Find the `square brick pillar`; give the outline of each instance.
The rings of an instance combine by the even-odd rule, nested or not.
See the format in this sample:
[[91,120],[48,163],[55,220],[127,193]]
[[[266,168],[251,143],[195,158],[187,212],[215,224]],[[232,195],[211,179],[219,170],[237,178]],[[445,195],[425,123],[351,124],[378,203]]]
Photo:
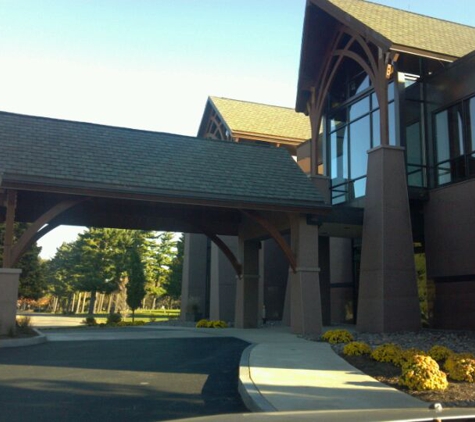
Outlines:
[[293,333],[308,335],[319,335],[322,331],[322,312],[320,286],[319,274],[320,270],[318,263],[318,244],[319,240],[318,233],[318,227],[314,225],[307,225],[306,216],[302,215],[293,215],[291,218],[291,247],[297,261],[297,269],[296,273],[290,272],[290,311],[291,329]]
[[235,328],[257,328],[259,319],[259,270],[259,257],[260,241],[246,240],[239,239],[239,255],[242,266],[242,276],[237,277],[236,292],[235,319]]
[[1,268],[0,271],[0,335],[8,335],[11,330],[15,330],[16,326],[16,317],[18,294],[19,278],[22,270],[18,269]]
[[407,330],[412,331],[420,328],[420,314],[409,203],[407,188],[404,148],[389,146],[380,146],[369,151],[362,244],[358,302],[357,328],[361,331],[372,332],[391,332]]

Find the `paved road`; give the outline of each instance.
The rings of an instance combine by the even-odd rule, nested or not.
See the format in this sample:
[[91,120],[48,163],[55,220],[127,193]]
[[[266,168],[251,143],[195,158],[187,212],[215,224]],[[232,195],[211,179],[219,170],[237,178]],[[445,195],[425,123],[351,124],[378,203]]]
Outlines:
[[[179,338],[169,338],[116,340],[100,341],[56,341],[37,346],[20,348],[0,349],[0,422],[57,421],[86,421],[90,422],[125,421],[155,421],[193,416],[246,411],[237,390],[237,375],[239,359],[247,343],[238,339],[225,337]],[[106,339],[108,331],[103,330]]]

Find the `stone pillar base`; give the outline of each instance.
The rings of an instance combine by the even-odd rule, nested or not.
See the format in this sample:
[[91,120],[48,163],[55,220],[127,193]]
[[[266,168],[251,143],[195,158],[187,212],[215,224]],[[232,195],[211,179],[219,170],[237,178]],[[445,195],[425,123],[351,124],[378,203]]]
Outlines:
[[16,327],[16,318],[18,294],[19,278],[22,271],[23,270],[17,269],[2,268],[0,271],[0,335],[7,335],[14,331]]

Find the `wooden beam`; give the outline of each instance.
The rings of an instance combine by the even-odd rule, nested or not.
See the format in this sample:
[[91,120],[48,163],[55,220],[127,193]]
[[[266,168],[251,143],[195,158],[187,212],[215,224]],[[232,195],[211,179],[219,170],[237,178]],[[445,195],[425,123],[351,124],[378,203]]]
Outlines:
[[208,233],[204,232],[204,233],[209,239],[215,243],[217,247],[221,250],[230,262],[234,269],[236,273],[236,275],[240,277],[242,274],[242,266],[234,254],[222,239],[219,238],[216,234],[212,233]]
[[266,219],[256,212],[247,210],[241,210],[242,213],[251,219],[256,222],[267,231],[281,249],[286,257],[293,272],[296,273],[297,269],[297,262],[295,257],[289,245],[276,227]]
[[[18,262],[24,253],[34,242],[59,225],[56,224],[49,225],[49,222],[68,209],[87,199],[85,198],[78,199],[60,202],[47,211],[34,222],[28,228],[22,235],[18,241],[11,248],[9,265],[13,266],[18,263]],[[49,226],[42,227],[47,224]]]

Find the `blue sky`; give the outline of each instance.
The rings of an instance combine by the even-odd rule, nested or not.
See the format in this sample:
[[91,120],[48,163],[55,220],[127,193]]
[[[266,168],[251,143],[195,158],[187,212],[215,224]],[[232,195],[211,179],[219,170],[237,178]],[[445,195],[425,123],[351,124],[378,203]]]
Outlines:
[[[5,111],[192,135],[196,134],[207,96],[212,95],[294,107],[305,1],[301,0],[0,0],[0,110]],[[378,0],[382,4],[475,26],[475,0]],[[75,236],[76,232],[57,229],[40,241],[44,249],[43,256],[51,256],[58,244]]]

